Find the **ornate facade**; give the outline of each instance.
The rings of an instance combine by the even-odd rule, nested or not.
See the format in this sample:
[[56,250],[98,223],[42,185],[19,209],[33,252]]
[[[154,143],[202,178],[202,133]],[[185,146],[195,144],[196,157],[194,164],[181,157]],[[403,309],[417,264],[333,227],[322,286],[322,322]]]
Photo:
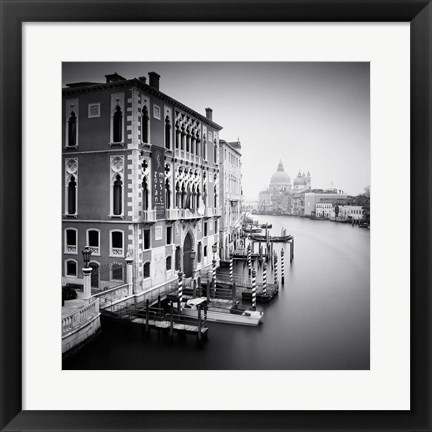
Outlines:
[[69,84],[63,90],[63,232],[63,282],[81,283],[83,262],[81,252],[86,244],[92,249],[91,266],[95,269],[107,269],[106,273],[95,271],[91,287],[102,289],[127,280],[122,264],[127,256],[133,259],[133,279],[135,293],[176,280],[176,270],[181,270],[188,277],[211,266],[213,243],[219,243],[218,222],[221,215],[219,193],[219,132],[223,128],[213,121],[210,107],[202,115],[159,91],[159,75],[151,71],[148,84],[145,77],[126,79],[117,74],[106,75],[106,83],[81,82]]
[[241,144],[239,140],[235,142],[228,142],[224,140],[220,140],[220,175],[221,179],[220,186],[220,195],[224,210],[220,225],[220,256],[222,260],[228,260],[231,252],[236,249],[240,234],[241,222],[241,216],[243,197],[241,167]]

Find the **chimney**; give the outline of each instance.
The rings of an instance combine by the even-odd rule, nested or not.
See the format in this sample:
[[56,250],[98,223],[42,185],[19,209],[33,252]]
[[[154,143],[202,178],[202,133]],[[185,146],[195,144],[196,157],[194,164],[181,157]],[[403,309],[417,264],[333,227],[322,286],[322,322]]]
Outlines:
[[155,72],[149,72],[149,85],[157,90],[159,90],[159,85],[160,75]]
[[205,109],[206,113],[206,118],[211,121],[212,121],[212,110],[211,108],[207,108]]

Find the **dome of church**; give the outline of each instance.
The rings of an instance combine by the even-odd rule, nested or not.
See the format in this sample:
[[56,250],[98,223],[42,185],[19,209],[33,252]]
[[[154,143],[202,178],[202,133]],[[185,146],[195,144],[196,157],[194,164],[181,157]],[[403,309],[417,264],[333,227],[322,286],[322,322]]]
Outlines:
[[306,185],[306,181],[304,177],[303,178],[300,172],[299,173],[297,177],[294,181],[294,186],[301,186]]
[[272,175],[270,182],[270,187],[287,187],[291,185],[291,180],[287,173],[284,170],[282,162],[280,161],[278,165],[277,171]]

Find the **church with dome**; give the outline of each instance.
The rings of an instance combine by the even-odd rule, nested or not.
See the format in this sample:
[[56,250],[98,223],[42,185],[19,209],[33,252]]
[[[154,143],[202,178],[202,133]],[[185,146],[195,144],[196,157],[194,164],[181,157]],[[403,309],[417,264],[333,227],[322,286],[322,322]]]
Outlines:
[[304,192],[311,190],[311,176],[309,172],[307,174],[299,172],[297,176],[292,183],[289,175],[285,172],[282,161],[280,161],[276,171],[271,177],[269,186],[266,190],[259,192],[258,210],[263,213],[276,214],[301,214],[302,200],[304,205]]

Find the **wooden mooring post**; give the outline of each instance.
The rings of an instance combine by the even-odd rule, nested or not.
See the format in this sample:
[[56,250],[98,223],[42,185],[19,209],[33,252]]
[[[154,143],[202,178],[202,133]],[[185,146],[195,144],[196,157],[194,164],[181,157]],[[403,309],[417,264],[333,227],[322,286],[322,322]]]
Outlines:
[[145,315],[145,330],[147,334],[149,331],[149,299],[146,300]]
[[232,307],[235,308],[236,308],[236,285],[234,281],[232,284]]
[[294,258],[294,238],[293,236],[290,242],[290,262],[291,264]]
[[201,333],[202,326],[201,319],[201,305],[199,305],[197,306],[198,318],[198,328],[197,339],[198,343],[201,343],[202,334]]
[[173,314],[174,312],[173,303],[171,300],[170,305],[170,328],[169,333],[171,340],[173,337]]
[[284,250],[282,247],[281,252],[281,284],[283,287],[284,283]]

